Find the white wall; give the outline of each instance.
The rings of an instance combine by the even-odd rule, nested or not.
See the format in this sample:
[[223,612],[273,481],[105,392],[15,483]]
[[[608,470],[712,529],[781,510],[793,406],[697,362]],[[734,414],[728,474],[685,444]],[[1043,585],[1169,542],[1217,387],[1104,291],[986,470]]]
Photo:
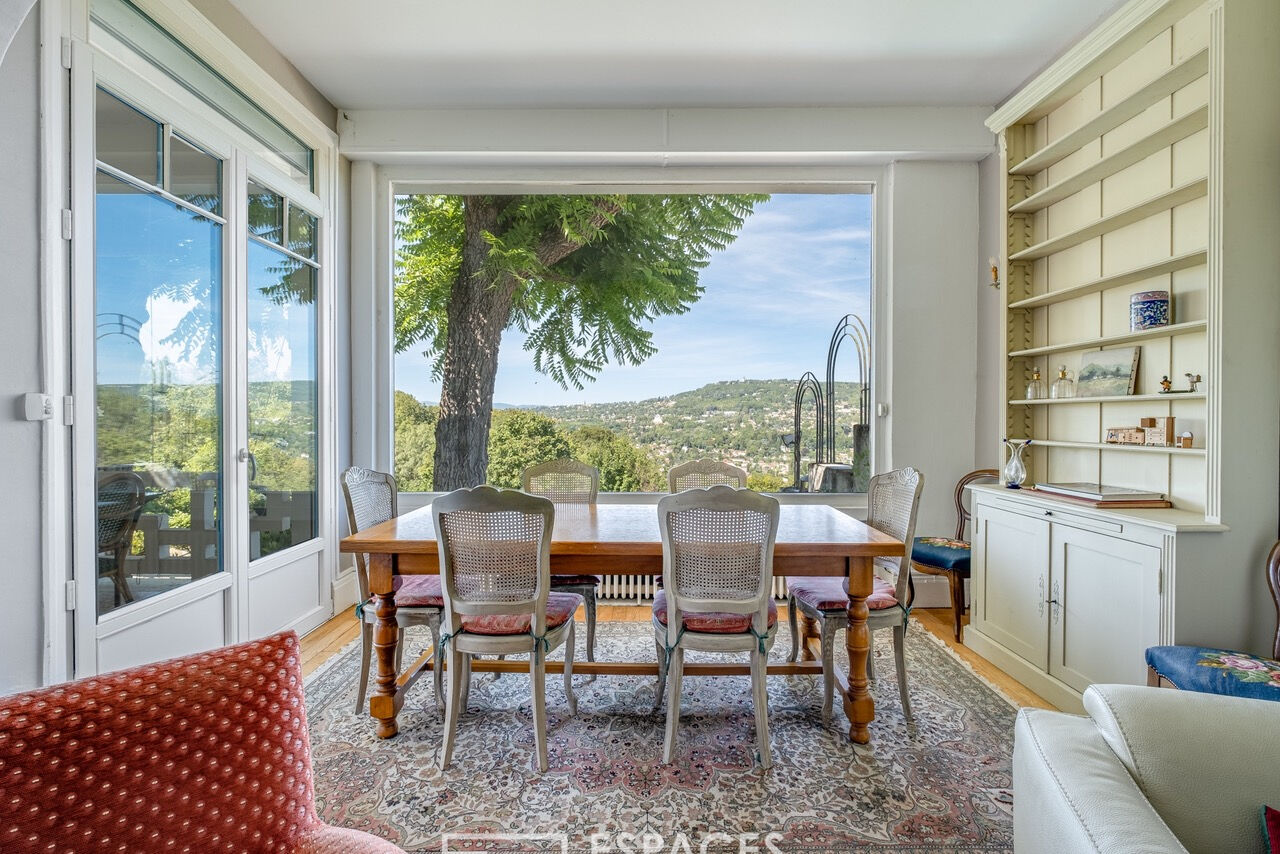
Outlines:
[[4,368],[0,373],[0,469],[4,474],[6,508],[0,516],[0,539],[5,545],[0,568],[0,587],[4,592],[4,618],[0,623],[0,694],[34,687],[41,681],[42,659],[41,480],[42,424],[20,420],[21,395],[41,389],[39,337],[39,208],[38,49],[39,7],[26,18],[0,64],[0,152],[0,163],[6,164],[0,190],[0,287],[4,308],[0,315],[0,341],[4,341]]
[[977,374],[975,468],[1001,468],[1003,464],[1000,441],[1004,431],[1004,419],[1000,403],[1000,385],[1003,381],[1001,342],[1005,334],[1002,309],[1005,287],[995,288],[990,286],[988,258],[1001,259],[1005,233],[1001,192],[1000,156],[996,152],[978,163],[978,256],[975,267],[980,271],[980,283],[976,290],[976,354]]

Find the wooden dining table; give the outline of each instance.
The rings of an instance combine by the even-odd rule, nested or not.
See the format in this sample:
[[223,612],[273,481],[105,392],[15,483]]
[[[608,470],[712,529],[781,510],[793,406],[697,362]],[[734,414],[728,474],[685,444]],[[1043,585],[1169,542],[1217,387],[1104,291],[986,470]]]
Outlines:
[[[872,591],[872,563],[876,557],[904,555],[905,544],[825,504],[782,504],[774,554],[774,575],[848,577],[849,602],[846,641],[851,673],[836,672],[851,740],[864,744],[870,741],[869,723],[874,719],[874,704],[867,686],[867,661],[870,644],[866,598]],[[378,737],[393,737],[398,731],[397,717],[409,688],[434,665],[434,650],[427,650],[402,673],[397,673],[396,575],[439,574],[439,563],[431,509],[428,505],[342,539],[341,552],[367,554],[370,587],[376,618],[372,636],[376,663],[375,685],[369,702]],[[662,551],[656,505],[640,503],[557,504],[550,554],[552,574],[662,575]],[[657,676],[657,662],[573,662],[574,673]],[[750,666],[745,663],[686,663],[685,675],[748,675]],[[821,674],[821,664],[813,660],[769,664],[769,675]],[[476,672],[513,672],[527,669],[523,662],[484,659],[473,663]],[[817,630],[811,621],[806,621],[806,646]],[[562,672],[563,663],[548,661],[548,673]]]

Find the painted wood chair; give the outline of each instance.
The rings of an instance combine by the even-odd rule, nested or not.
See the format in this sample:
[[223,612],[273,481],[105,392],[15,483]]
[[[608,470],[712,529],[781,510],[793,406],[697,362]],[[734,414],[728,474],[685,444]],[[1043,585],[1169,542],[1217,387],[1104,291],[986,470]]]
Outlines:
[[[819,624],[823,675],[823,722],[830,723],[834,688],[834,641],[839,632],[848,626],[847,610],[849,605],[847,580],[834,577],[805,577],[789,576],[786,580],[789,593],[789,620],[792,637],[791,661],[797,660],[800,648],[799,613],[814,620]],[[866,601],[870,612],[867,623],[869,631],[892,628],[897,675],[904,718],[912,720],[905,662],[905,636],[910,610],[910,561],[900,557],[875,558],[876,575],[872,594]],[[913,468],[908,467],[872,477],[868,490],[868,525],[906,543],[912,542],[924,476]],[[869,654],[867,666],[869,678],[874,679],[873,660]],[[894,578],[891,582],[880,576],[880,571]]]
[[971,577],[971,546],[966,537],[966,530],[971,514],[964,503],[967,485],[984,480],[999,480],[999,471],[992,469],[980,469],[964,475],[957,483],[954,494],[957,517],[957,526],[954,538],[925,536],[915,538],[912,547],[912,568],[923,574],[946,577],[948,581],[953,619],[953,630],[956,641],[962,641],[962,617],[966,609],[964,582]]
[[1244,652],[1193,646],[1159,646],[1148,648],[1145,653],[1149,685],[1192,691],[1276,701],[1280,701],[1280,540],[1270,550],[1265,567],[1268,586],[1276,606],[1277,622],[1270,659]]
[[98,564],[98,575],[111,577],[114,587],[114,602],[117,607],[134,601],[134,595],[129,585],[127,561],[132,547],[133,537],[146,501],[145,486],[140,476],[133,471],[108,473],[99,478],[97,484],[96,545]]
[[[598,495],[599,469],[572,459],[558,459],[527,467],[522,474],[522,487],[524,492],[546,498],[558,505],[595,505]],[[551,591],[575,593],[583,597],[586,626],[586,660],[595,662],[594,654],[598,589],[603,580],[603,576],[582,574],[578,575],[551,575]]]
[[703,458],[677,465],[668,471],[668,492],[674,493],[693,488],[704,488],[716,485],[725,485],[743,488],[747,486],[748,473],[740,467],[718,460]]
[[703,489],[692,489],[661,498],[657,509],[663,547],[663,590],[658,592],[653,605],[654,638],[659,660],[657,707],[661,705],[665,682],[670,679],[663,762],[674,762],[678,734],[685,649],[718,652],[747,652],[750,658],[758,760],[764,769],[771,767],[766,681],[768,652],[776,636],[777,609],[772,597],[772,563],[779,518],[779,504],[774,498],[723,484]]
[[437,537],[445,606],[445,629],[441,648],[448,663],[449,689],[446,696],[445,735],[440,757],[441,770],[450,766],[459,715],[467,707],[472,655],[529,654],[536,751],[539,771],[548,769],[545,692],[545,655],[564,644],[564,687],[571,715],[577,711],[572,685],[574,649],[574,615],[583,600],[580,594],[550,591],[550,548],[555,509],[551,500],[521,492],[482,486],[455,491],[432,501],[432,514]]
[[[398,515],[398,489],[393,475],[352,466],[341,475],[341,483],[350,531],[355,533],[389,520]],[[409,575],[396,577],[395,584],[399,639],[396,666],[400,670],[403,658],[405,628],[409,626],[426,626],[431,633],[433,645],[438,646],[444,602],[439,575]],[[364,706],[369,676],[373,626],[377,616],[372,604],[366,555],[357,553],[355,557],[360,600],[355,609],[356,616],[361,625],[361,665],[355,709],[357,713],[368,710]],[[436,667],[433,673],[437,707],[444,708],[441,670]]]

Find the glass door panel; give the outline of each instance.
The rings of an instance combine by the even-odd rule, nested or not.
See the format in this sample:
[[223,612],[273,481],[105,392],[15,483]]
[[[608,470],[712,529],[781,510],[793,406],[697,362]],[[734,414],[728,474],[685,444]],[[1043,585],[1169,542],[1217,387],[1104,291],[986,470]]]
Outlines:
[[[316,219],[281,196],[250,181],[248,197],[248,347],[249,525],[250,561],[317,537],[318,367],[316,300],[317,271],[314,234]],[[288,246],[284,245],[286,221],[289,225]]]
[[[223,221],[205,211],[222,209],[221,162],[186,144],[176,166],[199,176],[200,209],[187,206],[167,190],[168,180],[160,168],[172,138],[166,126],[151,122],[161,133],[136,132],[148,118],[99,89],[98,98],[94,272],[97,511],[97,614],[101,615],[222,570],[222,383]],[[144,140],[153,138],[156,152],[141,151]],[[126,167],[137,165],[147,174],[133,175]],[[118,129],[125,124],[133,128],[126,136]]]

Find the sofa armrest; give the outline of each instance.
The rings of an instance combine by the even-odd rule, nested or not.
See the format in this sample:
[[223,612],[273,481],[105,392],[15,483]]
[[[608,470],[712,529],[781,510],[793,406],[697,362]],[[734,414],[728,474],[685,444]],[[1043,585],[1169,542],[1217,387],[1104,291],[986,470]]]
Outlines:
[[1035,709],[1022,709],[1016,721],[1013,763],[1015,852],[1050,852],[1101,854],[1169,854],[1186,851],[1147,800],[1131,776],[1088,718]]

